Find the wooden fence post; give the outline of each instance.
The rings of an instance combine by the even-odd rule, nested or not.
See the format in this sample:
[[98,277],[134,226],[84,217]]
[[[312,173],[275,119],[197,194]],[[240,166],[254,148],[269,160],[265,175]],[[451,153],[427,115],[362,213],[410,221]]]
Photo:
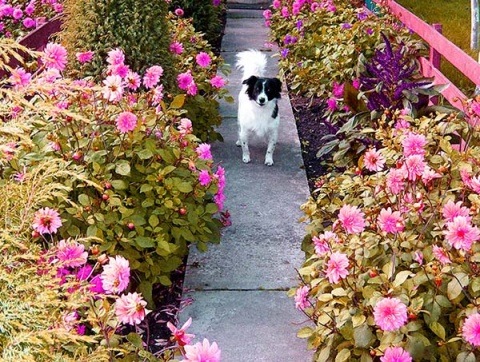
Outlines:
[[[435,68],[440,69],[441,58],[441,54],[435,49],[431,46],[430,48],[430,52],[429,59],[432,64]],[[432,26],[435,30],[441,34],[442,34],[442,24],[435,23]]]

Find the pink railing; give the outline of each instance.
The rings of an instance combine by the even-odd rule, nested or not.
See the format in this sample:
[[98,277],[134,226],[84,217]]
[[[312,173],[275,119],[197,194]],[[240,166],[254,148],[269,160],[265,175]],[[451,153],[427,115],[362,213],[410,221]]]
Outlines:
[[417,34],[428,43],[431,49],[429,59],[422,57],[419,59],[422,67],[422,73],[427,77],[434,77],[434,84],[449,84],[449,87],[442,92],[442,95],[454,106],[461,108],[461,101],[468,98],[465,94],[452,84],[450,80],[441,73],[439,69],[440,63],[440,54],[475,84],[480,85],[480,64],[441,34],[441,29],[436,26],[431,26],[393,0],[372,0],[380,5],[387,7],[393,15],[403,23],[407,27]]

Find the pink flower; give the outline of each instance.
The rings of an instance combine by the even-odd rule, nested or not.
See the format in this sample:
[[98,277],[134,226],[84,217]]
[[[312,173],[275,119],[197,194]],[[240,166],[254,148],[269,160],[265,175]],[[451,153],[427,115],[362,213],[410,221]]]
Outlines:
[[200,53],[196,55],[196,61],[199,66],[203,68],[207,67],[210,65],[211,61],[211,57],[205,52],[200,52]]
[[178,9],[174,9],[176,10],[174,11],[177,16],[179,16],[179,17],[184,15],[184,13],[183,9],[180,8],[176,8]]
[[103,283],[101,277],[101,275],[96,275],[91,279],[89,289],[91,292],[99,294],[104,294],[105,292],[104,288],[103,287]]
[[107,293],[111,294],[115,294],[119,293],[123,291],[128,287],[130,276],[130,269],[128,260],[121,256],[118,255],[114,258],[109,256],[109,263],[104,266],[101,275],[102,284],[103,288]]
[[390,193],[395,194],[399,194],[404,188],[405,183],[404,180],[406,176],[406,173],[404,169],[400,168],[401,169],[390,169],[389,173],[387,174],[386,181],[386,186]]
[[209,170],[201,170],[199,174],[199,179],[200,185],[205,186],[207,186],[211,181],[211,177],[208,171]]
[[377,172],[382,170],[384,166],[385,162],[385,159],[380,152],[375,149],[370,149],[364,154],[364,158],[363,158],[365,166],[369,171],[373,171]]
[[93,51],[88,51],[84,52],[80,52],[76,53],[76,59],[81,63],[85,63],[90,61],[93,59],[94,53]]
[[359,89],[360,87],[360,83],[359,79],[354,79],[352,82],[352,84],[355,89]]
[[457,249],[462,249],[466,251],[470,250],[472,244],[480,239],[480,230],[476,226],[472,226],[471,222],[469,217],[461,216],[456,216],[453,221],[447,223],[447,230],[443,232],[448,243],[450,245]]
[[403,231],[404,227],[404,221],[399,211],[392,212],[390,207],[387,209],[382,209],[379,214],[377,218],[377,223],[381,230],[388,233],[397,233]]
[[117,75],[121,77],[121,78],[125,78],[129,72],[130,70],[128,66],[123,64],[118,64],[116,65],[112,65],[108,67],[109,73],[111,75]]
[[58,260],[60,261],[63,267],[77,267],[81,266],[87,262],[88,256],[88,252],[85,251],[84,245],[76,242],[68,241],[68,244],[66,240],[61,240],[58,245],[58,250],[56,255]]
[[179,130],[182,135],[184,135],[188,134],[192,132],[192,121],[186,118],[182,118],[180,121]]
[[51,234],[56,233],[58,229],[62,226],[62,221],[61,221],[59,213],[55,210],[46,207],[38,210],[34,215],[34,220],[32,224],[33,229],[37,231],[40,234]]
[[287,18],[289,15],[289,11],[288,7],[285,6],[281,9],[281,13],[282,17]]
[[470,187],[476,194],[480,193],[480,177],[478,176],[476,176],[471,178]]
[[34,28],[36,25],[36,21],[33,19],[29,17],[28,17],[23,20],[23,25],[27,28]]
[[[333,84],[333,95],[337,98],[341,98],[343,97],[344,89],[344,84],[338,84],[338,83],[334,81]],[[313,4],[312,5],[313,7]]]
[[422,155],[412,155],[408,157],[407,157],[403,166],[401,167],[406,171],[407,177],[407,179],[411,181],[415,181],[419,176],[421,177],[425,169],[426,165],[424,158]]
[[417,263],[421,265],[422,264],[423,264],[424,257],[422,252],[418,251],[415,251],[414,254],[414,259]]
[[330,244],[338,241],[338,238],[336,234],[330,231],[326,231],[324,234],[320,234],[318,237],[313,235],[312,240],[314,244],[315,252],[317,255],[321,256],[327,252],[330,251]]
[[218,76],[214,76],[214,77],[210,79],[210,84],[215,88],[223,88],[225,85],[225,81],[222,77]]
[[154,105],[158,105],[163,98],[164,96],[163,92],[164,88],[162,84],[153,89],[152,92],[152,104]]
[[183,90],[186,90],[193,81],[193,78],[190,71],[188,71],[184,73],[180,73],[177,77],[177,80],[179,88]]
[[107,63],[108,63],[113,66],[114,65],[116,65],[123,64],[125,60],[125,56],[122,50],[118,48],[117,48],[108,52]]
[[460,171],[460,175],[462,180],[466,187],[471,187],[471,183],[472,177],[468,170],[466,168],[462,168]]
[[443,248],[436,245],[433,245],[432,250],[432,252],[435,257],[440,263],[445,264],[449,264],[452,262],[451,261],[446,252]]
[[438,173],[433,170],[427,165],[426,165],[423,173],[421,177],[422,177],[422,182],[426,185],[431,181],[434,179],[443,177],[442,176],[442,175]]
[[375,305],[373,314],[375,322],[383,331],[390,331],[397,330],[407,322],[407,309],[406,305],[401,302],[399,298],[384,298]]
[[210,346],[210,342],[205,338],[202,343],[198,342],[194,345],[185,345],[185,357],[186,359],[180,362],[220,362],[221,351],[214,341]]
[[196,83],[192,81],[188,86],[187,89],[187,94],[190,95],[195,96],[197,93],[198,89]]
[[451,200],[450,200],[443,206],[442,211],[443,217],[446,222],[451,222],[458,216],[462,216],[466,218],[469,218],[469,210],[467,207],[463,206],[461,200],[456,203],[455,203]]
[[161,76],[163,75],[163,68],[160,66],[153,66],[147,69],[143,79],[143,83],[147,89],[149,89],[155,87],[159,81]]
[[225,171],[223,167],[219,166],[218,166],[217,170],[214,175],[214,176],[218,181],[218,191],[216,195],[214,196],[214,200],[218,207],[219,211],[223,210],[224,203],[225,199],[224,191],[226,183]]
[[281,5],[281,1],[279,0],[274,0],[272,4],[275,9],[276,9],[280,8]]
[[17,68],[11,71],[11,75],[9,79],[10,83],[14,86],[15,89],[19,89],[25,87],[30,83],[31,77],[31,73],[26,72],[23,68]]
[[213,157],[212,156],[210,149],[211,146],[209,144],[203,143],[201,144],[199,144],[195,151],[198,154],[199,158],[207,160],[212,160]]
[[300,310],[303,310],[309,306],[308,298],[309,288],[308,286],[302,286],[297,289],[295,295],[294,299],[295,301],[295,307]]
[[320,5],[316,2],[314,2],[312,3],[310,8],[311,12],[313,12],[317,11],[320,7]]
[[125,82],[127,87],[132,90],[135,90],[139,88],[141,83],[141,79],[138,73],[131,71],[129,71],[126,76],[125,78]]
[[109,75],[103,82],[104,86],[102,90],[103,96],[107,100],[112,102],[120,100],[122,96],[124,91],[124,87],[122,82],[122,78],[118,75]]
[[347,233],[354,234],[362,232],[365,228],[364,213],[359,210],[357,206],[344,205],[340,210],[338,218]]
[[465,340],[471,344],[476,347],[480,346],[480,314],[474,313],[467,317],[462,327],[462,336]]
[[116,120],[116,125],[118,130],[122,133],[126,133],[135,129],[137,125],[137,116],[131,112],[125,111],[119,114]]
[[178,55],[182,53],[183,53],[183,45],[180,43],[176,41],[172,43],[171,42],[169,49],[171,53]]
[[384,355],[380,359],[381,362],[412,362],[412,359],[409,353],[400,347],[387,347],[385,350]]
[[67,63],[67,51],[62,45],[53,43],[48,43],[44,49],[44,53],[42,57],[42,61],[47,68],[52,68],[61,71],[64,69]]
[[127,295],[123,295],[115,301],[115,314],[123,324],[135,325],[140,323],[150,311],[146,309],[147,302],[142,299],[141,294],[136,293],[128,293]]
[[340,279],[345,278],[349,273],[347,269],[349,265],[348,259],[346,255],[338,252],[335,252],[331,254],[329,259],[327,263],[327,267],[325,273],[328,278],[330,283],[338,283]]
[[185,333],[186,331],[190,326],[192,322],[192,318],[189,318],[180,329],[176,328],[171,322],[167,322],[167,326],[172,333],[179,346],[183,346],[188,345],[191,343],[191,338],[195,338],[195,335]]
[[15,20],[18,20],[23,17],[23,12],[20,8],[16,7],[13,11],[12,16]]
[[406,158],[413,155],[419,155],[424,156],[426,152],[423,148],[427,145],[427,141],[424,135],[414,133],[410,131],[402,141],[402,145],[404,149],[403,153]]
[[327,100],[327,106],[330,111],[334,111],[338,109],[337,102],[338,101],[334,98],[331,98]]

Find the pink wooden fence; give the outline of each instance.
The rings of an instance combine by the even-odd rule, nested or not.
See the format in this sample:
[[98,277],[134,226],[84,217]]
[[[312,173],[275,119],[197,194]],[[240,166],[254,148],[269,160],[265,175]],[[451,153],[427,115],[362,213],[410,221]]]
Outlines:
[[435,27],[428,24],[400,5],[392,0],[372,0],[380,5],[388,7],[391,13],[407,27],[416,33],[430,45],[431,49],[429,60],[421,56],[420,61],[423,74],[428,77],[434,77],[434,84],[449,84],[448,88],[441,93],[452,105],[462,109],[461,100],[469,98],[456,87],[439,71],[439,53],[468,78],[476,84],[480,86],[480,64],[458,47],[442,35]]

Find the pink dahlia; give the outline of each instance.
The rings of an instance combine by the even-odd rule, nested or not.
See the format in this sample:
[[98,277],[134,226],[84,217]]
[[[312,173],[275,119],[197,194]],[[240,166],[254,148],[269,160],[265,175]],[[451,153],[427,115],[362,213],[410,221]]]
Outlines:
[[156,86],[164,72],[162,67],[157,65],[158,66],[153,66],[147,69],[144,76],[143,81],[144,86],[148,89],[150,89]]
[[124,86],[122,80],[122,78],[118,75],[109,75],[103,82],[104,86],[102,90],[103,96],[106,100],[113,102],[115,101],[119,101],[123,95],[124,90]]
[[58,245],[57,255],[56,253],[57,258],[61,263],[63,267],[78,267],[83,265],[87,262],[88,256],[88,252],[86,252],[83,244],[76,242],[61,240]]
[[432,252],[434,256],[440,263],[445,264],[450,264],[451,262],[450,258],[448,257],[447,253],[443,247],[440,247],[436,245],[433,245],[432,250]]
[[125,79],[125,83],[128,88],[132,90],[135,90],[139,88],[141,84],[141,79],[139,74],[135,72],[131,71],[129,71],[126,76]]
[[416,154],[414,155],[408,156],[405,160],[403,167],[406,172],[407,176],[407,180],[414,181],[418,178],[416,177],[421,177],[424,172],[426,165],[423,155],[420,155]]
[[401,302],[399,298],[384,298],[375,305],[373,314],[375,322],[383,331],[391,331],[396,330],[403,326],[407,321],[407,309],[406,305]]
[[385,159],[380,152],[375,149],[370,149],[364,154],[364,158],[363,158],[365,166],[369,171],[373,171],[377,172],[382,170],[385,164]]
[[22,68],[17,68],[11,71],[11,75],[9,79],[10,83],[14,86],[15,89],[19,89],[25,87],[30,83],[31,78],[32,74],[27,72]]
[[115,301],[115,313],[121,323],[126,324],[135,325],[140,323],[150,311],[146,309],[147,302],[142,298],[141,294],[136,293],[128,293],[127,295],[123,295]]
[[40,209],[36,212],[34,216],[34,220],[32,226],[34,230],[41,234],[51,234],[56,233],[58,229],[62,226],[62,221],[61,221],[59,213],[55,210],[54,210],[47,207]]
[[52,68],[61,71],[64,69],[67,63],[67,51],[62,45],[53,43],[48,43],[45,48],[42,58],[43,65],[44,63],[47,68]]
[[202,343],[198,342],[194,345],[185,345],[185,358],[187,358],[181,362],[220,362],[221,351],[214,341],[210,346],[210,342],[205,338]]
[[397,233],[403,231],[404,227],[404,221],[399,211],[392,212],[390,207],[387,209],[382,209],[379,214],[377,218],[377,223],[381,230],[388,233]]
[[467,207],[463,206],[461,200],[456,203],[455,203],[451,200],[450,200],[443,206],[442,211],[443,217],[446,222],[451,222],[458,216],[462,216],[466,218],[469,218],[469,210]]
[[193,83],[193,78],[190,71],[186,71],[188,72],[181,73],[177,76],[177,80],[179,88],[183,90],[187,90],[190,84]]
[[472,244],[480,239],[480,231],[477,227],[472,225],[469,217],[459,216],[456,216],[453,221],[447,223],[447,230],[443,232],[447,243],[457,249],[461,249],[466,251],[470,250]]
[[183,346],[188,345],[191,343],[191,339],[195,337],[195,335],[193,334],[189,334],[185,333],[186,331],[190,326],[192,322],[192,318],[189,318],[183,325],[180,329],[174,326],[171,322],[167,322],[167,326],[172,333],[173,336],[177,342],[179,346]]
[[297,289],[296,292],[294,299],[295,301],[295,307],[300,310],[303,310],[309,306],[308,298],[309,288],[308,286],[302,286]]
[[192,121],[187,118],[182,118],[180,121],[179,130],[182,135],[184,135],[188,134],[192,132]]
[[209,66],[211,62],[211,58],[208,53],[204,52],[200,52],[200,53],[196,55],[196,61],[199,66],[203,68],[207,67]]
[[424,156],[426,152],[424,148],[427,144],[426,136],[420,134],[416,134],[410,131],[402,141],[403,151],[404,156],[407,157],[414,155]]
[[401,169],[391,169],[386,177],[386,186],[390,193],[394,194],[398,194],[403,190],[405,186],[405,182],[404,181],[407,175],[407,174],[404,169],[400,168]]
[[125,111],[119,114],[116,120],[116,125],[118,130],[122,133],[128,133],[129,131],[133,131],[136,128],[137,124],[137,116],[131,112]]
[[207,160],[212,160],[213,157],[212,156],[210,149],[211,146],[209,144],[203,143],[201,145],[200,143],[196,149],[196,153],[198,154],[199,158]]
[[93,51],[88,51],[84,52],[80,52],[76,53],[76,59],[81,63],[85,63],[90,61],[93,59],[94,53]]
[[344,205],[340,210],[338,218],[342,225],[345,229],[348,234],[354,234],[362,232],[365,228],[364,213],[359,210],[357,206]]
[[123,51],[121,49],[117,48],[116,49],[110,50],[108,53],[107,62],[111,65],[116,65],[123,64],[125,60],[125,56]]
[[480,346],[480,314],[474,313],[467,317],[462,327],[462,336],[465,340],[471,344],[476,347]]
[[381,362],[412,362],[412,358],[409,353],[400,347],[387,347],[385,350],[384,355],[380,359]]
[[222,77],[218,76],[214,76],[214,77],[210,79],[210,84],[215,88],[223,88],[225,85],[226,84],[224,79]]
[[199,174],[199,179],[200,185],[205,186],[207,186],[211,181],[211,177],[208,171],[209,170],[201,170]]
[[345,278],[349,273],[347,269],[349,265],[348,259],[346,255],[338,252],[335,252],[331,254],[329,259],[326,265],[325,273],[331,283],[338,283],[340,279]]
[[183,53],[183,45],[180,43],[176,41],[172,43],[171,42],[169,49],[171,53],[178,55],[182,53]]
[[119,293],[123,291],[128,287],[130,276],[130,269],[128,260],[121,256],[118,255],[114,258],[109,256],[109,263],[103,266],[103,270],[101,274],[102,286],[105,291],[110,294],[115,294]]
[[442,176],[442,175],[436,172],[427,165],[426,165],[423,173],[421,177],[422,178],[422,182],[426,185],[431,181],[434,179],[441,178]]

